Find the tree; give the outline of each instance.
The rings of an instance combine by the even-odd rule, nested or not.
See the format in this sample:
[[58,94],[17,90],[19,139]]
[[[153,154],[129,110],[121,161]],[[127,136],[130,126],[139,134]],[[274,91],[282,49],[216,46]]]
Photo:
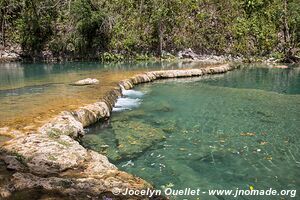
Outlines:
[[52,34],[52,18],[55,17],[56,11],[52,0],[47,1],[46,6],[44,6],[43,2],[38,0],[23,0],[22,5],[21,17],[18,21],[18,29],[20,32],[21,37],[20,38],[20,42],[24,51],[29,55],[37,56],[43,49],[45,44],[48,40]]
[[80,57],[96,56],[106,51],[129,55],[150,53],[161,56],[163,51],[176,51],[186,48],[192,48],[199,53],[214,54],[230,54],[246,56],[266,56],[285,57],[287,61],[296,61],[299,54],[300,42],[300,7],[299,0],[163,0],[72,0],[0,0],[0,28],[2,44],[20,44],[25,54],[33,56],[39,55],[40,52],[46,50],[60,56],[69,55]]
[[300,5],[298,0],[284,0],[283,3],[283,8],[282,21],[283,23],[282,28],[284,39],[283,47],[284,54],[285,56],[284,61],[289,62],[299,62],[300,58],[296,56],[297,52],[299,51],[300,43],[300,12]]

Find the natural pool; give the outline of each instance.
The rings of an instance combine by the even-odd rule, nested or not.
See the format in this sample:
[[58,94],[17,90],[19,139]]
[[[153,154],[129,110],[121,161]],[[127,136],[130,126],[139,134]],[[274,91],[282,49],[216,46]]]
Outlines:
[[[15,134],[23,134],[20,132],[14,131],[15,129],[27,133],[35,132],[38,127],[45,123],[51,118],[63,111],[71,111],[77,109],[81,106],[99,101],[108,91],[117,86],[120,80],[127,78],[139,73],[152,70],[187,68],[199,68],[207,66],[208,64],[185,61],[163,61],[165,62],[152,61],[146,62],[143,61],[139,62],[115,63],[106,64],[94,62],[47,63],[0,63],[0,151],[4,143],[12,138],[8,133]],[[14,192],[9,199],[45,199],[50,197],[54,199],[69,199],[59,194],[37,189],[35,190],[29,190]],[[16,171],[8,171],[4,163],[0,160],[0,192],[2,197],[2,187],[11,182],[11,175]],[[70,83],[89,77],[99,79],[100,83],[97,85],[91,85],[79,87],[74,86]]]
[[[167,80],[141,85],[130,91],[126,91],[126,96],[118,101],[110,122],[96,124],[88,129],[88,133],[83,139],[84,146],[105,154],[121,169],[143,178],[154,184],[158,188],[164,186],[176,188],[199,188],[203,191],[210,189],[247,189],[251,186],[259,190],[272,188],[277,190],[286,189],[300,191],[300,134],[300,68],[296,66],[288,69],[272,69],[257,65],[245,67],[225,74],[198,78]],[[234,199],[290,199],[290,196],[263,197],[240,196]],[[199,199],[231,199],[234,197],[220,196],[210,196],[202,194]],[[195,197],[178,197],[175,199],[198,199]]]
[[[65,110],[74,110],[81,106],[98,101],[109,91],[116,86],[119,81],[145,71],[163,69],[171,69],[199,67],[204,65],[200,63],[180,62],[162,62],[139,62],[117,63],[104,64],[97,62],[77,62],[55,63],[0,63],[0,128],[7,127],[23,131],[33,131],[39,126],[43,124],[52,117]],[[97,78],[101,84],[81,87],[76,87],[69,84],[88,77],[93,78]]]

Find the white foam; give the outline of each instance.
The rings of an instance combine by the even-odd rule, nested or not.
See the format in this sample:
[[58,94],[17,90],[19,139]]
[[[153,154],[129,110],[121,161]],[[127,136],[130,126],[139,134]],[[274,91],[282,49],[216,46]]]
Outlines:
[[120,84],[121,90],[122,88],[122,93],[124,97],[118,98],[118,99],[113,109],[114,112],[124,111],[125,110],[130,110],[139,106],[141,101],[141,99],[140,99],[144,94],[144,93],[139,91],[133,90],[127,90],[122,86]]
[[117,111],[130,110],[139,106],[141,101],[141,99],[137,98],[130,98],[126,97],[122,97],[118,99],[113,109],[113,111]]
[[135,98],[139,98],[143,96],[144,94],[142,92],[134,90],[127,90],[121,85],[120,85],[122,92],[123,95],[126,96]]
[[123,165],[122,166],[122,167],[133,166],[134,166],[134,162],[133,164],[132,160],[129,160],[128,162]]
[[125,96],[135,98],[139,98],[143,96],[145,94],[139,91],[133,90],[122,90],[122,94]]

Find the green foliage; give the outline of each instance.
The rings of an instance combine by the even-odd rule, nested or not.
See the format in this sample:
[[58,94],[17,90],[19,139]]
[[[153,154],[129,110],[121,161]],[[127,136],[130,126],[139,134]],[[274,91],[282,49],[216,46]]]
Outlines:
[[134,59],[137,60],[141,60],[139,61],[146,60],[150,60],[151,58],[151,56],[149,56],[146,54],[138,54],[140,53],[136,54]]
[[115,53],[114,55],[114,53],[104,52],[104,53],[100,55],[100,60],[103,62],[114,62],[124,60],[125,57],[123,55]]
[[[49,50],[56,55],[70,55],[82,57],[93,55],[104,61],[110,61],[123,59],[135,54],[137,59],[147,59],[147,52],[154,54],[163,50],[167,51],[178,50],[185,48],[192,48],[199,52],[214,54],[231,54],[249,56],[281,55],[287,48],[296,55],[300,45],[300,7],[299,0],[195,0],[113,0],[109,1],[103,0],[12,0],[0,0],[0,17],[2,45],[6,42],[17,43],[21,45],[24,51],[30,55],[34,55],[44,50]],[[125,52],[126,55],[118,53],[103,53],[106,52]],[[288,34],[288,40],[283,36]],[[284,6],[287,1],[287,10]]]
[[47,133],[50,138],[54,139],[58,139],[59,138],[61,134],[59,130],[58,129],[55,129],[51,130],[51,131]]
[[55,10],[50,9],[46,9],[41,11],[39,7],[40,5],[38,0],[24,0],[23,3],[22,13],[21,17],[17,21],[17,28],[20,33],[20,42],[22,46],[24,51],[32,54],[36,54],[40,52],[43,48],[48,39],[52,33],[52,29],[51,24],[52,16],[55,16]]
[[71,7],[70,13],[70,17],[72,21],[75,25],[76,30],[72,38],[74,39],[73,42],[76,51],[83,53],[89,50],[102,49],[107,49],[107,46],[110,40],[109,29],[106,25],[106,17],[104,13],[100,10],[96,9],[93,10],[93,6],[90,1],[82,0],[75,0]]
[[291,44],[292,48],[299,48],[300,46],[300,4],[299,0],[290,0],[288,6],[288,24],[290,29],[291,35]]

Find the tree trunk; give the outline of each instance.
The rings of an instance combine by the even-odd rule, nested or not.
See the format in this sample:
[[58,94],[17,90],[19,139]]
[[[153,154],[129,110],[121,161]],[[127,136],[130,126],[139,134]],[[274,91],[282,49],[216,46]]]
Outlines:
[[2,39],[2,44],[4,48],[6,44],[5,38],[6,40],[5,35],[5,20],[6,14],[6,10],[3,6],[2,11],[3,14],[1,24]]
[[283,26],[284,42],[284,52],[285,56],[287,56],[291,53],[290,44],[291,46],[290,41],[290,35],[288,23],[288,10],[287,6],[288,4],[288,0],[284,0],[284,17],[283,21],[284,20],[283,24],[284,28]]
[[71,1],[73,0],[69,0],[68,5],[68,14],[70,14],[71,10]]
[[159,39],[158,54],[159,57],[162,57],[163,45],[163,32],[162,28],[163,30],[162,26],[162,22],[160,20],[158,28]]
[[4,48],[5,46],[5,27],[4,29],[5,25],[4,19],[2,19],[2,29],[1,27],[2,31],[1,29],[2,35],[2,44]]
[[143,10],[144,4],[144,0],[141,0],[140,4],[139,13],[141,14]]

